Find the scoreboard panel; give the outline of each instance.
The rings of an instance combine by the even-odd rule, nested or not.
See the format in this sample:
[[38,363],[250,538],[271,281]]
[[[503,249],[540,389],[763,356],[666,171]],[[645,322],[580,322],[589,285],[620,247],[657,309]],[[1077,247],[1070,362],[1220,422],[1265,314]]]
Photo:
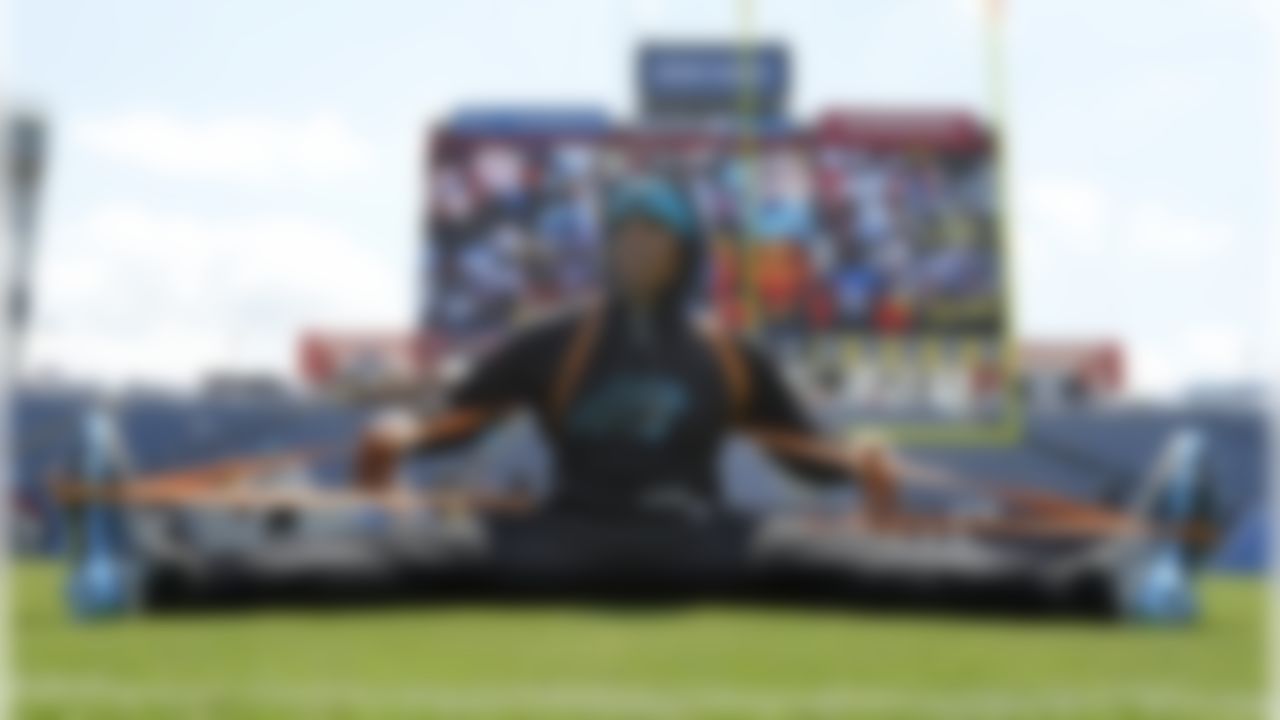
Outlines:
[[963,112],[832,111],[807,128],[771,120],[749,128],[721,123],[615,125],[512,123],[462,123],[442,126],[432,137],[428,168],[430,186],[424,286],[431,288],[422,321],[433,339],[462,348],[485,347],[513,328],[600,292],[604,245],[600,208],[611,187],[630,176],[659,174],[679,183],[695,205],[710,258],[698,302],[724,324],[758,340],[780,361],[790,382],[829,427],[861,430],[869,427],[925,442],[991,441],[1013,437],[1019,418],[1007,329],[1008,315],[992,138],[981,124]]

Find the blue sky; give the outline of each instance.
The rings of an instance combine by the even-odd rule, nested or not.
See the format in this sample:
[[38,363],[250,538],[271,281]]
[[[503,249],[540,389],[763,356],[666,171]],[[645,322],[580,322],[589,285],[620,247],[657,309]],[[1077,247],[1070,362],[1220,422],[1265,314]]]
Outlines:
[[[416,299],[420,144],[428,120],[465,101],[575,101],[604,106],[619,116],[632,115],[631,52],[642,37],[735,37],[741,28],[736,4],[717,0],[528,0],[174,3],[157,0],[14,0],[10,75],[19,100],[41,107],[52,121],[55,144],[44,207],[37,315],[29,352],[31,364],[112,381],[146,378],[185,382],[214,367],[290,370],[296,334],[309,327],[407,328]],[[1168,394],[1194,381],[1260,376],[1266,366],[1267,275],[1275,233],[1277,15],[1260,0],[1006,0],[1018,325],[1026,337],[1115,337],[1127,343],[1139,392]],[[980,13],[975,0],[755,0],[755,32],[789,41],[796,58],[794,109],[803,118],[831,105],[868,103],[953,104],[988,111]]]

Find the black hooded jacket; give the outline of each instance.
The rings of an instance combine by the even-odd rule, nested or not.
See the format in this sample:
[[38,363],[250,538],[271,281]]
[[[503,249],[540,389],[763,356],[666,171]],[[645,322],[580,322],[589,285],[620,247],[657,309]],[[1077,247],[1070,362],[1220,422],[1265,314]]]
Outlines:
[[[701,277],[702,243],[688,232],[681,238],[684,255],[681,269],[668,292],[650,309],[633,307],[616,295],[609,295],[600,308],[568,314],[525,331],[485,359],[450,397],[453,408],[503,408],[519,406],[532,410],[552,448],[556,472],[552,509],[601,515],[639,512],[654,504],[692,502],[717,507],[717,464],[721,447],[735,423],[808,434],[813,430],[770,360],[745,342],[730,340],[748,391],[736,396],[708,336],[694,324],[689,301]],[[586,350],[570,396],[558,405],[554,394],[566,371],[565,358],[593,312],[598,314],[598,330]],[[809,464],[787,463],[807,479],[830,480],[839,472]]]
[[[575,391],[562,412],[555,409],[552,395],[563,369],[563,359],[584,318],[579,313],[563,317],[523,333],[484,361],[453,394],[451,404],[456,407],[525,407],[532,410],[552,449],[557,478],[552,507],[564,510],[606,514],[631,512],[672,493],[690,496],[713,507],[717,499],[717,463],[721,448],[735,421],[729,384],[706,337],[683,319],[667,316],[644,331],[633,329],[625,307],[613,302],[606,307],[600,333],[589,352]],[[811,427],[767,357],[741,342],[737,348],[747,372],[750,391],[736,422],[756,426],[809,432]],[[832,473],[821,468],[789,464],[807,478],[829,480]]]

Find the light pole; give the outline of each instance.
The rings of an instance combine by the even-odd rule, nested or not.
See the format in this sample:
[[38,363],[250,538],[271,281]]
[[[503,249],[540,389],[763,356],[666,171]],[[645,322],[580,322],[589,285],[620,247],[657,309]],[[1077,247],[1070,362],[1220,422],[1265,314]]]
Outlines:
[[29,278],[34,251],[36,218],[45,164],[47,132],[43,119],[35,113],[19,112],[10,117],[8,125],[9,221],[10,240],[8,251],[6,299],[7,341],[9,345],[9,377],[17,377],[25,331],[30,318],[32,301]]

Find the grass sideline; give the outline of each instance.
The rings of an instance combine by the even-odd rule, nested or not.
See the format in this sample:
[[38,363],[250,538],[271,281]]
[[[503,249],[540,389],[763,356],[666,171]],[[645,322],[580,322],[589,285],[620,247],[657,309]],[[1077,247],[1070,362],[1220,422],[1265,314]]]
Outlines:
[[1262,717],[1265,587],[1259,580],[1215,579],[1206,582],[1207,618],[1197,627],[1160,629],[1064,621],[1023,621],[718,607],[693,607],[631,611],[620,609],[463,607],[327,612],[268,611],[192,617],[132,618],[86,626],[69,619],[61,601],[60,570],[53,564],[20,563],[12,569],[18,718],[336,718],[356,720],[367,718],[870,718],[900,720],[947,718],[1225,720]]

